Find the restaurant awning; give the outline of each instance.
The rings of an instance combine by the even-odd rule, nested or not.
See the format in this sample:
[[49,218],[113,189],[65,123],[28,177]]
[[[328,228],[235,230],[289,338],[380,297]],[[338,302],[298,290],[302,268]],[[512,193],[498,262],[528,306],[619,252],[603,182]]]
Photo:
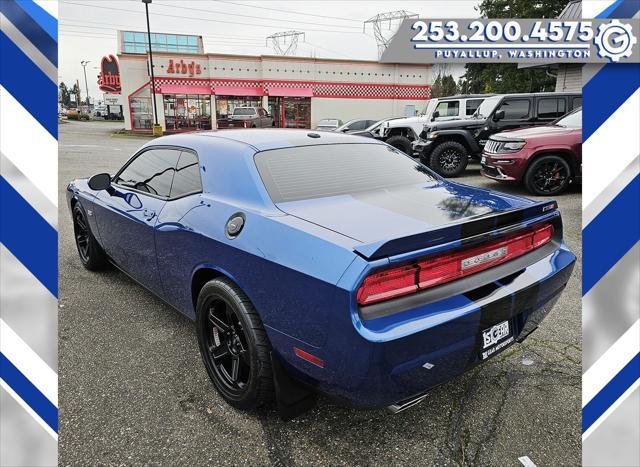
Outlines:
[[214,93],[217,95],[242,96],[263,96],[265,91],[260,87],[253,87],[231,86],[214,86]]
[[162,84],[159,91],[163,94],[193,94],[208,95],[212,94],[210,86],[204,85],[186,85],[166,84]]
[[295,88],[275,87],[271,87],[267,87],[267,92],[269,96],[297,97],[313,97],[313,92],[311,88]]

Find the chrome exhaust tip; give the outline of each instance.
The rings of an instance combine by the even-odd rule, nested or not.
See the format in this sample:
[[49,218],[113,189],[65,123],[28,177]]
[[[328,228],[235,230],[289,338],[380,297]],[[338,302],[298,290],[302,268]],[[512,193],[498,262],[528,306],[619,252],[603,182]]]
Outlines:
[[408,409],[418,404],[424,400],[427,396],[427,393],[419,396],[388,406],[387,409],[394,414],[396,414]]

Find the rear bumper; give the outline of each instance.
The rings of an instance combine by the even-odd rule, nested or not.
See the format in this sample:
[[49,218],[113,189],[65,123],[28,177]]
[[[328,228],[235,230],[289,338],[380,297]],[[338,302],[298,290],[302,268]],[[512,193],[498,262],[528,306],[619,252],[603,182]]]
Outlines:
[[[453,378],[482,362],[482,331],[504,321],[509,322],[514,342],[522,340],[536,328],[553,307],[565,287],[573,269],[575,257],[562,243],[554,252],[522,270],[470,291],[408,310],[398,314],[365,321],[356,320],[353,332],[348,333],[333,329],[326,347],[312,351],[321,356],[325,363],[324,368],[314,367],[292,357],[286,359],[297,367],[290,370],[320,391],[344,400],[355,406],[381,407],[412,399]],[[491,358],[504,350],[506,346],[494,353]]]

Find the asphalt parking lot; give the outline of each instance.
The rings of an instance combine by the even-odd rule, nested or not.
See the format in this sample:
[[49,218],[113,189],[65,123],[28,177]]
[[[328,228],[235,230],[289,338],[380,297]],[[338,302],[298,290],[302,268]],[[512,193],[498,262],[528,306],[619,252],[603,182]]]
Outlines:
[[[240,465],[393,465],[406,464],[437,465],[520,465],[517,458],[527,455],[535,465],[579,465],[581,461],[581,195],[574,191],[556,198],[564,217],[565,240],[579,258],[569,285],[554,310],[533,335],[474,370],[430,392],[422,404],[394,416],[384,410],[355,410],[321,399],[317,408],[290,422],[282,423],[274,410],[246,413],[231,409],[216,393],[201,362],[193,324],[117,270],[94,274],[83,268],[77,256],[64,191],[69,180],[102,172],[113,173],[147,138],[111,135],[122,124],[103,122],[70,122],[60,125],[59,174],[59,289],[59,465]],[[525,195],[524,189],[506,187],[480,177],[478,165],[472,165],[460,182]]]

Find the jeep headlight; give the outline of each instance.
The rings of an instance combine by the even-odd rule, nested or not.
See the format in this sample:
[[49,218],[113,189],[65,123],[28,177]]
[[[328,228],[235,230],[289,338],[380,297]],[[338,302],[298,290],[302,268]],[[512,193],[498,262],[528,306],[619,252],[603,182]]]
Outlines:
[[502,152],[515,152],[520,150],[526,145],[526,141],[508,141],[503,144],[501,148],[504,151],[499,151]]
[[439,135],[440,134],[436,131],[432,131],[432,132],[427,133],[427,138],[433,140],[437,139],[437,138]]

